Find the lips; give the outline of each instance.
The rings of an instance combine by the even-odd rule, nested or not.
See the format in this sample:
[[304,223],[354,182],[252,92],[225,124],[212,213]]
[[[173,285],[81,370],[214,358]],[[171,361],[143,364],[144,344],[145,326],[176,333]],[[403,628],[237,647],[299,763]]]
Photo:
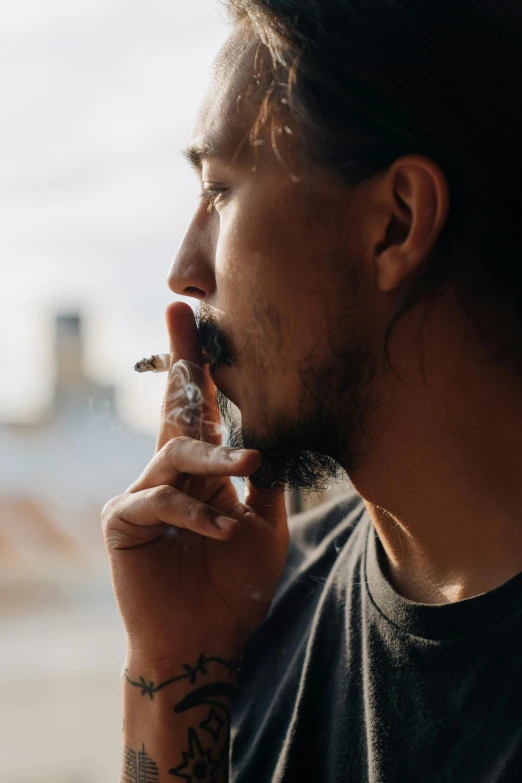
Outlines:
[[206,364],[211,364],[213,360],[213,358],[206,350],[202,345],[203,362],[206,366]]

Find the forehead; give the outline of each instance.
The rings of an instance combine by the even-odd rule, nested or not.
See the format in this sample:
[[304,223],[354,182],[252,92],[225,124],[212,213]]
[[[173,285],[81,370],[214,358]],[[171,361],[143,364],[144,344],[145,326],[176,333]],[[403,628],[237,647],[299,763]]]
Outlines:
[[199,109],[193,132],[192,146],[203,151],[208,150],[209,154],[218,149],[224,156],[231,157],[235,154],[238,146],[250,130],[255,119],[260,100],[260,89],[255,85],[254,76],[259,43],[246,26],[239,26],[228,39],[216,57],[210,71],[208,84]]

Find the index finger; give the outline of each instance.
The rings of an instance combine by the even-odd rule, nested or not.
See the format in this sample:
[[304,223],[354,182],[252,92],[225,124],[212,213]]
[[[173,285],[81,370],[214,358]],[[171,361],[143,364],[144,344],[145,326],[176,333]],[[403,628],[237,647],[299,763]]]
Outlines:
[[204,367],[204,358],[193,312],[190,306],[181,302],[175,302],[166,309],[166,320],[169,336],[172,367],[168,375],[160,421],[156,451],[158,451],[171,439],[180,436],[185,436],[217,444],[221,442],[221,428],[218,409],[215,400],[216,390],[208,372]]

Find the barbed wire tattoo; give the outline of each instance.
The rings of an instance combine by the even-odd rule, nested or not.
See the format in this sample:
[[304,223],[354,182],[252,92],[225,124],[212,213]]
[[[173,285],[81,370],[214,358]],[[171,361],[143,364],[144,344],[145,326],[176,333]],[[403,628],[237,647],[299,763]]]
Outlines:
[[142,696],[148,695],[152,701],[156,693],[169,685],[179,681],[188,679],[191,685],[195,684],[199,674],[204,676],[208,674],[207,665],[213,662],[218,663],[228,670],[230,679],[235,674],[240,671],[241,657],[234,661],[227,661],[218,657],[213,657],[205,658],[205,654],[201,653],[194,667],[184,663],[185,673],[171,678],[157,685],[152,681],[147,682],[143,676],[139,676],[139,681],[133,681],[128,674],[128,668],[124,668],[124,675],[128,684],[134,687],[140,688]]

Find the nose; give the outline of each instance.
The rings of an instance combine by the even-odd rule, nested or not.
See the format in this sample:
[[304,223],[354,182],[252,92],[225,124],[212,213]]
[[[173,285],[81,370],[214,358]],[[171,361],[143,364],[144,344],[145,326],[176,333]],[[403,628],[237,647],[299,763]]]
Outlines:
[[215,292],[214,253],[215,246],[213,226],[207,215],[198,210],[194,216],[177,251],[168,273],[168,284],[170,289],[178,295],[194,297],[200,300],[208,299]]

